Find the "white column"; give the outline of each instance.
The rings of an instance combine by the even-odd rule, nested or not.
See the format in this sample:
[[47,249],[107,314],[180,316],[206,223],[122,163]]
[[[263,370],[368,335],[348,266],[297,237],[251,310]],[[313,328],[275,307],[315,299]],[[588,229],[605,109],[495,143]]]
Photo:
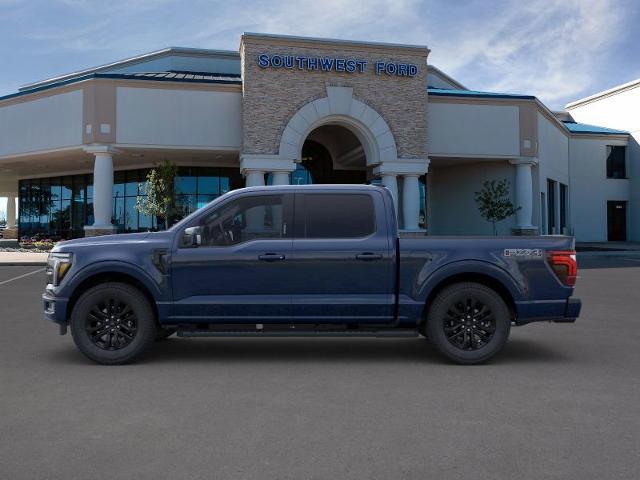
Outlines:
[[396,219],[398,215],[398,194],[397,175],[394,173],[386,173],[382,175],[382,182],[385,187],[390,190],[391,194],[393,198],[395,212],[396,214]]
[[[289,171],[272,171],[272,186],[289,185]],[[272,211],[273,221],[273,225],[276,226],[282,230],[282,221],[283,221],[281,208],[274,208]]]
[[[382,179],[382,183],[390,190],[394,199],[396,214],[400,211],[402,212],[402,222],[398,221],[401,230],[414,231],[419,231],[420,197],[419,177],[427,173],[430,162],[428,159],[390,159],[374,167],[373,172],[374,176],[378,176]],[[403,179],[402,188],[401,199],[399,198],[398,179],[399,175]]]
[[114,227],[112,223],[113,209],[113,180],[114,176],[113,163],[113,156],[117,151],[108,145],[92,145],[85,147],[85,151],[94,155],[93,205],[94,215],[94,223],[90,226],[85,226],[85,234],[90,236],[113,232]]
[[511,164],[515,165],[516,169],[515,195],[516,203],[516,208],[521,207],[516,213],[516,229],[533,229],[535,228],[532,222],[533,206],[533,185],[532,166],[537,163],[537,159],[531,158],[519,158],[521,159],[510,160]]
[[273,186],[284,185],[289,185],[289,172],[287,171],[273,171],[272,174],[273,176],[272,181],[273,179],[272,184]]
[[6,216],[7,214],[6,223],[6,229],[14,229],[16,226],[16,205],[15,196],[7,196]]
[[265,184],[264,178],[265,172],[260,170],[245,170],[245,179],[246,179],[245,183],[246,187],[264,186]]
[[105,153],[98,153],[95,155],[94,170],[94,190],[93,197],[94,219],[93,228],[112,228],[113,202],[113,160],[111,154]]
[[420,206],[419,175],[415,174],[405,174],[403,177],[402,206],[403,218],[403,230],[412,231],[417,231],[418,229]]

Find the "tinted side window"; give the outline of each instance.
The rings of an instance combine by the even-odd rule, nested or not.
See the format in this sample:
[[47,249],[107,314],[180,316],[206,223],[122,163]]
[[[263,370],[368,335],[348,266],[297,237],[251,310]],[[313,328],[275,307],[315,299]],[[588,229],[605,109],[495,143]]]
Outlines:
[[370,235],[375,232],[375,214],[373,200],[369,195],[363,194],[306,194],[304,198],[305,218],[305,238],[356,238]]
[[276,239],[283,238],[283,195],[265,195],[263,196],[247,196],[228,203],[205,218],[201,225],[202,246],[225,246],[237,244],[257,239]]

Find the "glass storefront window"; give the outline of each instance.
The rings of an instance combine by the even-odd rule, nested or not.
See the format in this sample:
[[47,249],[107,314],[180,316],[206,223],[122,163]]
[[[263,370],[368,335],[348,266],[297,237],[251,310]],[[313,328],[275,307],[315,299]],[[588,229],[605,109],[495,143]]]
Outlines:
[[[84,226],[93,224],[93,174],[21,180],[19,186],[19,228],[21,237],[50,237],[55,240],[82,237],[84,233]],[[176,179],[177,201],[181,216],[189,214],[229,190],[243,186],[243,181],[237,168],[221,168],[188,167],[180,168]],[[113,201],[113,223],[118,232],[133,232],[158,229],[158,219],[139,213],[135,207],[138,197],[143,196],[146,177],[148,169],[119,171],[114,173]]]
[[179,176],[175,178],[175,184],[176,194],[180,195],[183,194],[195,194],[197,191],[197,178],[190,176]]

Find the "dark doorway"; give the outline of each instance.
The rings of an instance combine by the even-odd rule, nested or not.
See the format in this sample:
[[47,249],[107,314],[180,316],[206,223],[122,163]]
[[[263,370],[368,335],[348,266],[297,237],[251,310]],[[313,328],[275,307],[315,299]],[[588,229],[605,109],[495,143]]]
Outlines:
[[556,201],[555,188],[556,182],[552,180],[548,179],[547,182],[547,224],[548,228],[547,233],[551,235],[556,233]]
[[627,202],[623,201],[607,201],[607,208],[608,241],[627,241]]
[[318,184],[365,184],[367,179],[365,170],[335,169],[332,157],[328,150],[321,144],[315,141],[307,139],[303,145],[302,156],[302,166],[309,172],[311,183]]

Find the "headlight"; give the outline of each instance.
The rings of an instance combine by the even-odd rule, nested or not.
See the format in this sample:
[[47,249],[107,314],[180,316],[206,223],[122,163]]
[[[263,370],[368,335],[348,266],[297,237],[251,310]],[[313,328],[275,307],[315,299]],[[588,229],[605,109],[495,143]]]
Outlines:
[[50,253],[48,257],[46,271],[47,283],[57,287],[71,267],[72,263],[72,254],[68,253]]

